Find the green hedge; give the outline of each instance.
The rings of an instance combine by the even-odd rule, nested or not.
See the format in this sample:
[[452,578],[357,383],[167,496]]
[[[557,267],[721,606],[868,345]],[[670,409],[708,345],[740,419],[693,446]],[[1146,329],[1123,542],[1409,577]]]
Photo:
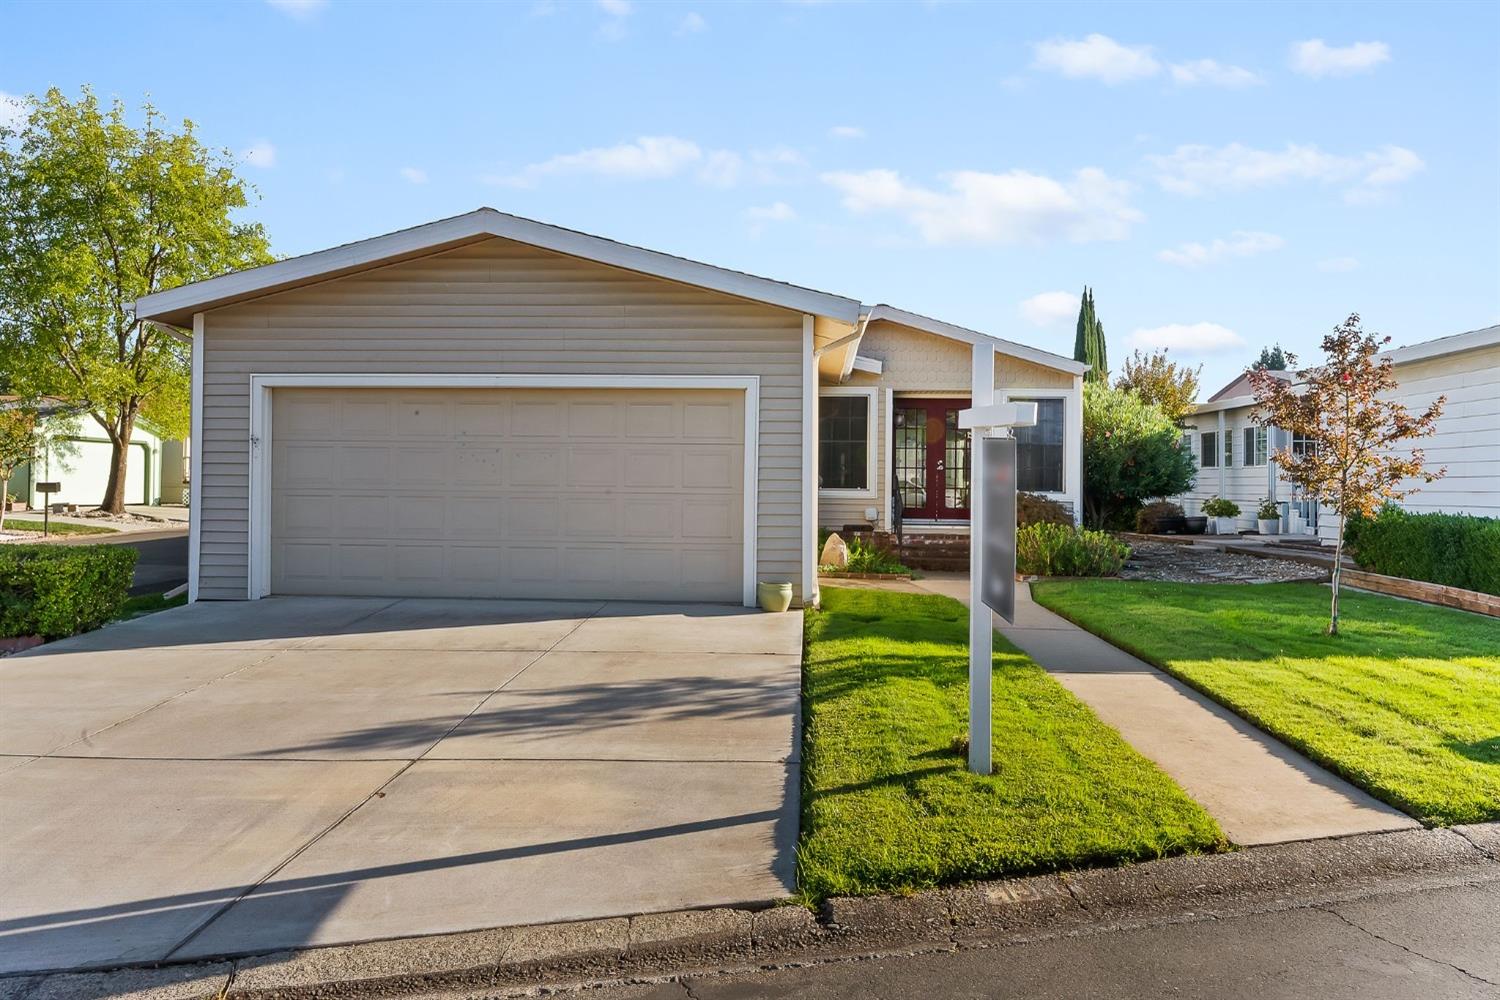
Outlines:
[[1346,543],[1352,548],[1354,559],[1361,568],[1378,573],[1500,595],[1500,519],[1445,513],[1412,514],[1388,505],[1374,518],[1351,517],[1346,529]]
[[52,640],[94,629],[117,617],[128,594],[138,553],[131,547],[107,544],[83,545],[11,545],[0,546],[0,637],[41,635]]
[[1044,523],[1025,526],[1017,531],[1017,571],[1023,574],[1041,576],[1113,576],[1124,566],[1130,552],[1129,546],[1105,532]]

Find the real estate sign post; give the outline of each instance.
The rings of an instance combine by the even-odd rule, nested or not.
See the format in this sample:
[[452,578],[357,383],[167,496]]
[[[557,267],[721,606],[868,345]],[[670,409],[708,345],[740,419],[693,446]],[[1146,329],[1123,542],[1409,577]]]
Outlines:
[[1033,402],[988,404],[959,412],[959,428],[971,430],[970,644],[969,681],[969,767],[974,773],[987,774],[992,771],[992,737],[991,733],[993,634],[991,608],[1013,621],[1014,606],[1016,443],[1012,437],[988,438],[986,432],[1036,424],[1037,405]]

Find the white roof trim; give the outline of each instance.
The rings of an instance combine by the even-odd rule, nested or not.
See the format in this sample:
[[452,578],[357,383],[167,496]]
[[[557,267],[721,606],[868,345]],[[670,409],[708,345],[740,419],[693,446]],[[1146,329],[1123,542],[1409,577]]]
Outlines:
[[883,361],[879,359],[856,355],[852,363],[851,369],[875,375],[879,375],[883,373]]
[[1500,324],[1476,330],[1443,337],[1383,352],[1380,356],[1389,359],[1395,364],[1407,363],[1500,344]]
[[488,207],[463,215],[151,294],[136,301],[136,317],[170,323],[197,312],[363,268],[426,250],[488,237],[498,237],[641,273],[810,314],[825,316],[852,324],[860,318],[859,301],[714,266],[502,213]]
[[1207,413],[1253,406],[1257,403],[1254,396],[1237,396],[1196,404],[1191,412],[1195,414],[1202,413]]
[[984,343],[992,344],[1002,352],[1042,366],[1064,371],[1074,375],[1081,375],[1088,371],[1088,365],[1060,355],[889,306],[882,304],[869,307],[868,323],[884,320],[908,326],[939,336],[969,344]]

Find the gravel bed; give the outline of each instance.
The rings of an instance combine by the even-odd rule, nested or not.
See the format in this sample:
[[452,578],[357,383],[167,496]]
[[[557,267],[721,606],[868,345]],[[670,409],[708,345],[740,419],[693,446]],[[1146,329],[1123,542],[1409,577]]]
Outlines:
[[1159,542],[1134,542],[1129,560],[1119,576],[1126,579],[1190,583],[1262,583],[1325,579],[1328,570],[1299,562],[1216,551],[1205,547]]

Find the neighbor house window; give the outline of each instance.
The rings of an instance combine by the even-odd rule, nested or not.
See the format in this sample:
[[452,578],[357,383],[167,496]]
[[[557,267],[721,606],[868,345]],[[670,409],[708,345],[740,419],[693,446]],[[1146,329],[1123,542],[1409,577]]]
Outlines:
[[1064,489],[1064,400],[1055,398],[1028,400],[1011,397],[1012,402],[1036,402],[1038,410],[1036,426],[1016,428],[1014,434],[1017,444],[1017,489],[1028,492],[1048,492],[1061,493]]
[[1233,443],[1234,439],[1232,433],[1226,433],[1224,436],[1224,450],[1223,463],[1226,468],[1231,468],[1234,464]]
[[1264,466],[1267,461],[1267,432],[1265,428],[1248,427],[1243,430],[1244,451],[1244,465],[1249,466]]
[[1292,437],[1291,450],[1294,455],[1300,456],[1310,454],[1317,454],[1317,443],[1315,439],[1305,434],[1297,433]]
[[859,395],[822,396],[819,403],[819,488],[827,490],[848,490],[867,491],[871,487],[869,474],[871,411],[871,396]]
[[1200,466],[1204,468],[1214,468],[1218,466],[1218,433],[1211,431],[1200,433]]

